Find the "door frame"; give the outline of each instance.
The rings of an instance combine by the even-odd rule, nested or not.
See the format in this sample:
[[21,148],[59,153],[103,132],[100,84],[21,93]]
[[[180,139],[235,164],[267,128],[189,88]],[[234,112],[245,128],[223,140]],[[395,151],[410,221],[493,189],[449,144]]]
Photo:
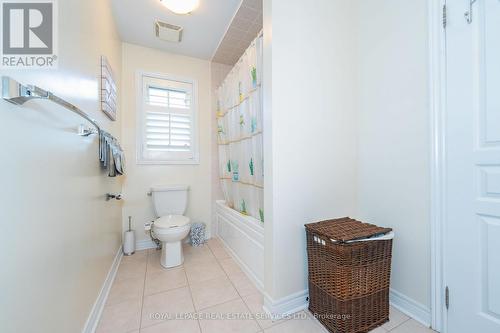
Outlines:
[[446,200],[446,158],[445,126],[446,104],[446,34],[443,25],[446,0],[428,0],[429,70],[430,133],[431,137],[430,162],[430,187],[431,257],[431,324],[432,328],[442,333],[447,333],[447,314],[445,308],[445,294],[446,278],[444,269],[446,236],[445,232],[446,210],[445,204]]

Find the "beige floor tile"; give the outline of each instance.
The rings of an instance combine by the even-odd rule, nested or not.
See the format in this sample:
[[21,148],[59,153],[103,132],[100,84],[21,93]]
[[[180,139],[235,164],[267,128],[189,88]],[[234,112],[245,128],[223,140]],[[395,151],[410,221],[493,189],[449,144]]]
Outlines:
[[229,253],[226,251],[224,246],[222,242],[217,238],[213,238],[209,240],[208,239],[207,243],[209,247],[212,251],[215,257],[220,260],[225,259],[230,257]]
[[390,307],[389,318],[389,322],[388,322],[381,326],[383,328],[388,331],[389,331],[400,325],[409,319],[410,318],[395,308],[391,306]]
[[214,237],[207,240],[207,245],[211,248],[215,247],[219,247],[223,245],[221,241],[218,238]]
[[183,287],[165,292],[147,296],[144,297],[144,302],[143,306],[141,328],[157,324],[163,321],[174,318],[181,315],[194,312],[194,308],[190,292],[187,287]]
[[259,291],[251,280],[247,277],[245,273],[241,272],[242,273],[234,274],[230,275],[229,277],[231,281],[234,285],[240,296],[245,296],[259,293]]
[[295,315],[296,318],[293,318],[277,324],[269,328],[264,331],[266,333],[327,333],[326,329],[322,327],[320,323],[303,312]]
[[160,271],[155,271],[146,273],[145,292],[144,290],[145,295],[149,295],[169,290],[187,286],[187,280],[185,272],[183,267],[177,267],[179,268],[167,269]]
[[160,250],[155,247],[154,248],[150,248],[147,250],[148,254],[148,256],[150,256],[156,253],[161,253],[161,248]]
[[213,246],[215,247],[211,247],[212,252],[215,257],[219,260],[225,259],[230,257],[229,253],[227,252],[223,246]]
[[216,259],[215,258],[212,253],[208,246],[195,247],[187,246],[189,247],[184,247],[184,265],[195,265],[206,262],[212,260]]
[[96,333],[124,333],[139,329],[140,325],[141,299],[137,299],[106,306],[104,308]]
[[229,280],[225,277],[210,280],[190,285],[192,295],[196,309],[200,310],[229,301],[240,298],[238,294]]
[[162,271],[165,269],[160,263],[161,254],[161,250],[151,249],[149,251],[147,262],[147,271],[149,272],[153,272]]
[[107,305],[115,304],[126,300],[137,299],[142,299],[143,295],[144,281],[144,277],[140,278],[135,278],[119,280],[114,282],[110,291],[107,301]]
[[203,264],[203,263],[215,260],[217,259],[214,256],[211,252],[207,252],[203,253],[199,253],[187,255],[184,256],[184,266],[195,265]]
[[217,260],[213,259],[193,265],[186,265],[185,267],[188,280],[190,284],[198,283],[209,280],[226,276],[224,272],[217,261]]
[[170,320],[160,324],[141,329],[141,333],[200,333],[199,325],[197,320]]
[[220,260],[220,263],[222,267],[228,276],[232,276],[231,275],[243,273],[239,266],[234,259],[230,258],[228,258]]
[[122,262],[119,267],[116,275],[115,280],[116,281],[135,278],[144,278],[146,270],[146,261],[128,261],[126,262]]
[[235,332],[242,333],[255,333],[260,331],[261,329],[254,319],[252,314],[241,299],[236,300],[208,308],[200,312],[200,325],[203,333],[231,333]]
[[136,251],[133,255],[129,256],[123,256],[121,262],[123,263],[133,261],[146,261],[147,259],[148,254],[148,250],[138,250],[140,251]]
[[[377,327],[369,332],[370,333],[387,333],[388,331],[381,327]],[[308,310],[304,310],[304,312],[305,312],[312,318],[321,326],[324,328],[323,324],[316,319],[312,313]],[[326,329],[325,327],[325,331],[327,331]]]
[[195,253],[207,252],[210,253],[210,249],[208,245],[209,244],[205,244],[200,246],[192,246],[189,244],[183,244],[183,251],[184,255],[188,254],[187,255]]
[[259,325],[263,329],[265,329],[282,322],[285,320],[273,320],[267,315],[263,309],[263,297],[261,293],[255,294],[243,297],[243,300],[251,312],[255,317]]
[[412,319],[405,322],[389,332],[394,333],[435,333],[435,331],[431,330],[432,329],[426,327]]

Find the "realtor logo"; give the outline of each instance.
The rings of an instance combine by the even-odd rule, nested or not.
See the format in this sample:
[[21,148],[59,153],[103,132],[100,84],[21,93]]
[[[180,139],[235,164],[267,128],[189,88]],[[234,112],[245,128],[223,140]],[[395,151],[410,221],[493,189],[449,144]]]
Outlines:
[[57,16],[55,0],[49,0],[13,1],[1,0],[2,20],[2,57],[1,68],[55,68],[57,64],[57,57],[55,53],[56,47],[56,23]]

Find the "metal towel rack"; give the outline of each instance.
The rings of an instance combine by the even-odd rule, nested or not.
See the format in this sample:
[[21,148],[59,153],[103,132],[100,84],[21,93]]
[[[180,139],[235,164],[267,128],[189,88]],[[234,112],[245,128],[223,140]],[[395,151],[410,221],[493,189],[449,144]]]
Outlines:
[[77,114],[92,124],[96,129],[80,126],[78,134],[82,136],[88,136],[92,134],[100,134],[101,129],[97,121],[89,116],[89,115],[74,105],[57,96],[50,92],[33,85],[23,85],[11,78],[6,76],[2,76],[2,98],[7,101],[17,105],[21,105],[30,100],[35,99],[42,99],[49,100]]

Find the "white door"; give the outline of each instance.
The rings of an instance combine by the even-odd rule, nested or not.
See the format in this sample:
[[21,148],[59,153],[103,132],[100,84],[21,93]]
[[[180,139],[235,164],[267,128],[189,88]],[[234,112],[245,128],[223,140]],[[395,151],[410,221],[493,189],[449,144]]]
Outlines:
[[[446,57],[447,82],[445,128],[446,186],[445,265],[444,280],[449,289],[449,306],[447,320],[447,333],[500,333],[500,327],[500,0],[447,0]],[[469,23],[463,14],[468,10],[470,1],[472,10]]]

